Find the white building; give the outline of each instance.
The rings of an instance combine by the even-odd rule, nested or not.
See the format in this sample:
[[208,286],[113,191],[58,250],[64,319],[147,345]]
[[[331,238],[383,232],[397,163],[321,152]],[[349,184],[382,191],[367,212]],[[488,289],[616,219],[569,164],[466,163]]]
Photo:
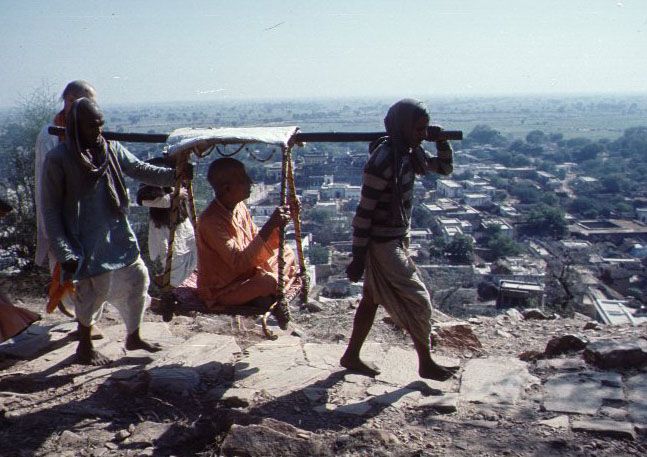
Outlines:
[[409,236],[412,243],[419,243],[427,241],[431,238],[432,234],[430,229],[413,229],[409,231]]
[[331,216],[335,216],[337,214],[338,210],[338,204],[336,201],[328,202],[323,202],[319,201],[321,202],[317,202],[313,208],[315,210],[324,212]]
[[461,220],[454,218],[438,218],[437,221],[441,235],[446,242],[451,242],[455,236],[464,234],[462,227]]
[[647,223],[647,208],[637,208],[636,211],[636,215],[638,220],[644,223]]
[[282,175],[282,164],[279,160],[279,162],[273,162],[265,165],[265,170],[266,178],[271,181],[275,181],[280,182]]
[[474,193],[483,193],[483,189],[489,186],[489,182],[485,180],[476,178],[475,179],[462,181],[467,191]]
[[461,184],[453,180],[438,180],[436,183],[437,195],[440,197],[456,198],[460,198],[463,194],[464,189]]
[[361,186],[353,185],[346,183],[332,183],[328,184],[324,183],[319,189],[320,195],[323,200],[342,199],[358,199],[361,195]]
[[488,219],[484,219],[481,223],[482,228],[486,230],[492,226],[498,226],[501,231],[501,233],[509,237],[513,237],[514,228],[508,223],[502,219],[498,218],[490,218]]
[[485,207],[491,205],[492,201],[490,196],[486,194],[482,193],[465,193],[463,197],[465,204],[469,205],[476,208],[481,207]]

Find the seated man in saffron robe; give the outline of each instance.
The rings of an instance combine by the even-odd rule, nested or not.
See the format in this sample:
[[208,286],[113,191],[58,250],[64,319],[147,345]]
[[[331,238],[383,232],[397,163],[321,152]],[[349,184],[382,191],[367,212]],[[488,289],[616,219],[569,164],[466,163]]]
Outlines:
[[[270,304],[277,299],[279,231],[291,221],[289,207],[277,207],[260,231],[252,220],[249,210],[243,201],[249,197],[252,183],[242,162],[232,158],[220,158],[211,163],[207,177],[215,193],[215,197],[199,218],[197,234],[198,266],[197,292],[208,310],[220,306],[233,306],[247,304]],[[293,251],[286,247],[284,251],[285,264],[284,282],[286,289],[295,281],[297,271]],[[273,308],[273,312],[282,328],[286,329],[289,313],[284,305]]]

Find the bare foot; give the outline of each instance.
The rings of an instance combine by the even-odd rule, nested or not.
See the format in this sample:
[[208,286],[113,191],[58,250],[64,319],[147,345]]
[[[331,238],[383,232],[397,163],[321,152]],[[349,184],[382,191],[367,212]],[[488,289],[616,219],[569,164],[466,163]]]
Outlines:
[[108,364],[112,362],[112,360],[92,348],[86,348],[79,346],[76,352],[77,363],[85,365],[99,366],[103,366]]
[[354,358],[343,356],[340,360],[340,365],[350,371],[354,372],[371,377],[374,377],[380,374],[380,371],[376,365],[371,362],[365,362],[358,358]]
[[137,350],[141,349],[151,353],[161,351],[162,347],[156,343],[149,343],[141,339],[138,331],[137,331],[127,336],[125,347],[128,350]]
[[445,381],[452,377],[458,370],[459,367],[444,367],[439,365],[432,361],[430,363],[419,367],[419,375],[423,378],[430,379],[438,381]]

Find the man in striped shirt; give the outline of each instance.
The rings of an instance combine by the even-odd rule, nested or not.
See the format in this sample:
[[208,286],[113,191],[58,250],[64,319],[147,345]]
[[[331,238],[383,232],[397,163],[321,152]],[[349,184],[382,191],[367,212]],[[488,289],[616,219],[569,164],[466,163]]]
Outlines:
[[361,197],[353,222],[353,258],[346,271],[349,279],[355,283],[365,274],[363,296],[356,313],[352,332],[348,347],[339,363],[349,370],[372,376],[379,374],[379,370],[371,363],[362,361],[359,356],[361,348],[373,324],[378,304],[382,305],[397,324],[411,335],[419,359],[419,376],[443,381],[452,376],[455,370],[440,366],[434,362],[430,355],[431,309],[430,297],[408,252],[408,243],[415,176],[433,172],[448,176],[453,170],[451,145],[446,141],[436,141],[438,157],[430,157],[420,145],[427,135],[429,126],[429,116],[424,105],[415,100],[405,99],[393,104],[384,119],[387,136],[376,141],[369,148],[371,155],[364,169]]

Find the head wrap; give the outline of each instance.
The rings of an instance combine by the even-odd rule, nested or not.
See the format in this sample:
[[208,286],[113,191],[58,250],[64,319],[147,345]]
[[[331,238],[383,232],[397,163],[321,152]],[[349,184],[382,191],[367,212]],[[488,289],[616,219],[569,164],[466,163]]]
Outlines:
[[369,146],[369,154],[383,144],[389,144],[392,155],[392,174],[393,196],[391,203],[392,213],[399,221],[402,226],[409,226],[409,217],[402,200],[402,188],[400,180],[403,166],[403,157],[408,154],[414,173],[421,175],[426,172],[426,154],[420,146],[412,150],[408,140],[413,136],[414,124],[422,117],[429,119],[429,115],[423,103],[412,99],[402,99],[390,107],[384,119],[384,123],[387,135],[372,142]]
[[66,120],[66,133],[65,143],[68,150],[78,161],[85,172],[90,185],[94,185],[104,176],[110,199],[114,206],[116,212],[124,214],[128,211],[128,195],[123,180],[123,175],[119,163],[107,142],[100,136],[100,150],[92,152],[81,144],[79,132],[79,126],[83,123],[89,121],[88,117],[94,115],[102,115],[99,108],[92,100],[85,98],[80,98],[75,101]]
[[393,140],[404,143],[404,147],[409,148],[407,140],[411,136],[415,122],[423,116],[429,119],[429,115],[426,108],[422,102],[411,99],[404,99],[399,101],[390,107],[384,120],[384,124],[386,129],[387,135]]

